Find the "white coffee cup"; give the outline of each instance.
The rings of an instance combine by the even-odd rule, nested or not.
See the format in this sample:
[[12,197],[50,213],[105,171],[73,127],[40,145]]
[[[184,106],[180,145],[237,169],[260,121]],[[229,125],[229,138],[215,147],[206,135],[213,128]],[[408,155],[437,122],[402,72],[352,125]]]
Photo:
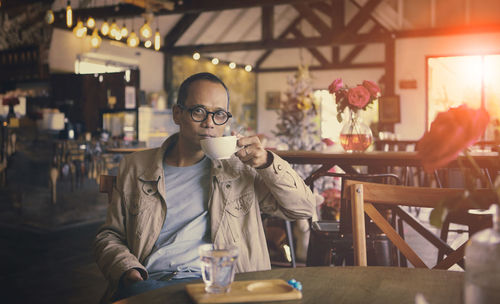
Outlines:
[[223,136],[221,137],[216,137],[204,139],[200,140],[200,142],[202,149],[207,156],[212,159],[222,160],[223,159],[228,159],[238,150],[237,145],[237,136]]

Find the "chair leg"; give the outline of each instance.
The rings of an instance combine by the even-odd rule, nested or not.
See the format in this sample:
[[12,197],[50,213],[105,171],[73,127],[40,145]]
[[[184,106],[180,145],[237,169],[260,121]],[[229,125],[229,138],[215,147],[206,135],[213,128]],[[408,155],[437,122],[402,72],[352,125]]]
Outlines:
[[296,266],[296,262],[294,246],[292,229],[291,224],[291,222],[287,220],[285,220],[286,233],[287,235],[288,243],[290,247],[290,252],[292,263],[292,267],[295,268]]
[[[399,216],[397,222],[398,230],[399,234],[404,241],[404,230],[403,221]],[[399,260],[400,267],[407,267],[407,261],[406,257],[398,250]]]
[[[443,223],[440,234],[440,238],[445,242],[447,242],[447,238],[448,236],[450,223],[449,219],[445,219],[445,220]],[[441,250],[439,250],[438,253],[437,263],[441,262],[444,258],[444,252]]]

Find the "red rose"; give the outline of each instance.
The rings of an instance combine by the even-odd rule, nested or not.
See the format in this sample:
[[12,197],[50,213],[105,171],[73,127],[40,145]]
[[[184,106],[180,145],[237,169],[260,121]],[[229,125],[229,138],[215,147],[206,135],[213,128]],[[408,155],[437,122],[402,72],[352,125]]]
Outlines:
[[332,82],[328,88],[330,93],[333,94],[340,90],[343,86],[343,82],[341,78],[337,78]]
[[349,104],[350,104],[358,108],[362,108],[366,106],[370,100],[370,93],[364,86],[360,85],[357,86],[348,90],[347,95]]
[[439,113],[431,125],[430,131],[426,132],[417,144],[418,155],[421,159],[425,171],[430,172],[446,165],[457,157],[460,152],[477,141],[484,132],[489,121],[489,113],[483,108],[476,110],[468,108],[465,104],[459,107],[450,109],[446,112]]
[[381,91],[379,87],[376,83],[372,81],[364,80],[362,84],[369,92],[371,96],[376,97],[377,97],[380,95]]

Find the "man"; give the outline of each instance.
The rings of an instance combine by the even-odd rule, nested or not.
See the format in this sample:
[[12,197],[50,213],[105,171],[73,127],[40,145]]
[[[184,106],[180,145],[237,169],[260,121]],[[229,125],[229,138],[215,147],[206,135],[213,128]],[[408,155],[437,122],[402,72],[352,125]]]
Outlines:
[[288,163],[273,153],[265,150],[257,136],[239,138],[237,146],[244,147],[227,160],[210,160],[204,154],[200,146],[200,139],[222,136],[226,124],[231,116],[229,112],[229,94],[227,88],[220,79],[210,73],[199,73],[187,78],[180,86],[177,103],[173,108],[173,118],[180,131],[168,138],[160,148],[135,153],[124,157],[120,165],[112,202],[109,207],[106,221],[97,234],[94,247],[98,265],[110,283],[105,300],[109,300],[112,294],[114,300],[177,282],[183,282],[201,277],[197,251],[198,246],[205,243],[224,244],[234,244],[240,249],[236,267],[238,272],[254,271],[270,269],[270,262],[261,219],[261,211],[287,219],[298,219],[311,217],[315,200],[310,190]]

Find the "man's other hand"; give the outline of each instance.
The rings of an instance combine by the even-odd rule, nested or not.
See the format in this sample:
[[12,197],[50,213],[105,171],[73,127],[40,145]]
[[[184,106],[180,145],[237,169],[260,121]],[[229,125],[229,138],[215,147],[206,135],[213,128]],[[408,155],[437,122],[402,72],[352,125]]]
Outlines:
[[125,272],[122,277],[122,283],[123,283],[125,287],[127,287],[134,283],[139,281],[143,281],[143,279],[140,273],[137,269],[132,268]]

